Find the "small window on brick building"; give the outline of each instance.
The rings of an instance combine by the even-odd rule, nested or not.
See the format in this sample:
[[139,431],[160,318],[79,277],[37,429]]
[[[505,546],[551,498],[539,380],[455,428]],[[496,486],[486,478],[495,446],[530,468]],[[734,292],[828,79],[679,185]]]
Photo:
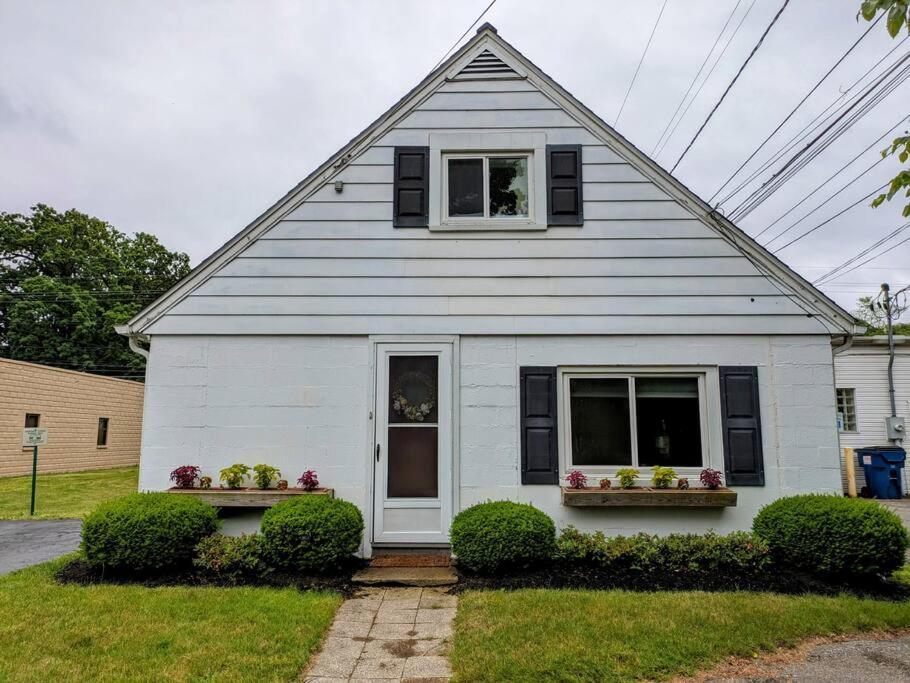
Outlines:
[[40,425],[40,414],[27,413],[25,416],[25,422],[24,424],[25,428],[38,428]]
[[97,444],[99,447],[106,446],[108,441],[109,418],[105,417],[100,417],[98,421]]

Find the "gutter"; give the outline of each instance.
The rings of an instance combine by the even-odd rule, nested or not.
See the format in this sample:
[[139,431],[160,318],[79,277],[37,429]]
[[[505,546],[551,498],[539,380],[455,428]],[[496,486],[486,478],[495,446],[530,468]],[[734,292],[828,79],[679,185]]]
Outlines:
[[149,349],[140,345],[140,343],[150,344],[150,339],[148,335],[133,332],[129,325],[118,325],[114,329],[119,334],[127,337],[130,349],[147,360],[149,359],[150,353]]

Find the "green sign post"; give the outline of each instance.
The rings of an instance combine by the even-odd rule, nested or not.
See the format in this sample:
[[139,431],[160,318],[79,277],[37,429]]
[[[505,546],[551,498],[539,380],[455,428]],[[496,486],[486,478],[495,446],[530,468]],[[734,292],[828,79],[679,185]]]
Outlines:
[[48,432],[47,428],[37,428],[23,428],[22,446],[32,446],[33,452],[30,509],[30,515],[33,516],[35,511],[36,486],[38,455],[38,446],[46,444],[48,437]]

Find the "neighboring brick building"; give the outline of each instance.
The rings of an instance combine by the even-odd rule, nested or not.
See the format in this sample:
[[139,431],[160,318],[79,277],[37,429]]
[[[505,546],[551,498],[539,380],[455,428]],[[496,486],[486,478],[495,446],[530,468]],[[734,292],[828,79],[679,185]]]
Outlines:
[[62,472],[135,465],[139,460],[144,388],[142,383],[0,358],[0,476],[22,475],[31,471],[32,450],[21,446],[22,428],[26,426],[48,427],[50,443],[39,450],[39,472]]

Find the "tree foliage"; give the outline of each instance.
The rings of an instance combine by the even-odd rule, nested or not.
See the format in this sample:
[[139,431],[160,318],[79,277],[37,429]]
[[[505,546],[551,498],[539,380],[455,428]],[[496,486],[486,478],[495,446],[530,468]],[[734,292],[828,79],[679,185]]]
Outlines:
[[[889,34],[893,39],[905,27],[910,34],[910,0],[863,0],[859,13],[867,21],[873,21],[880,11],[886,14],[886,28]],[[904,189],[904,196],[910,198],[910,170],[902,170],[892,179],[886,192],[878,195],[872,203],[873,208],[879,206],[885,201],[889,201]],[[905,134],[894,139],[889,147],[882,151],[882,157],[896,155],[901,163],[906,164],[910,156],[910,131],[905,131]],[[902,215],[906,217],[910,216],[910,201],[902,209]]]
[[140,232],[130,237],[103,221],[71,209],[62,213],[39,203],[28,215],[0,212],[0,356],[109,375],[141,374],[143,359],[129,350],[124,339],[115,333],[113,327],[126,321],[190,271],[187,254],[168,251],[153,235]]
[[[852,314],[866,326],[865,336],[879,335],[883,335],[887,333],[886,326],[872,312],[871,308],[872,296],[865,296],[859,298],[855,309]],[[910,335],[910,323],[893,323],[893,333],[896,335]]]

